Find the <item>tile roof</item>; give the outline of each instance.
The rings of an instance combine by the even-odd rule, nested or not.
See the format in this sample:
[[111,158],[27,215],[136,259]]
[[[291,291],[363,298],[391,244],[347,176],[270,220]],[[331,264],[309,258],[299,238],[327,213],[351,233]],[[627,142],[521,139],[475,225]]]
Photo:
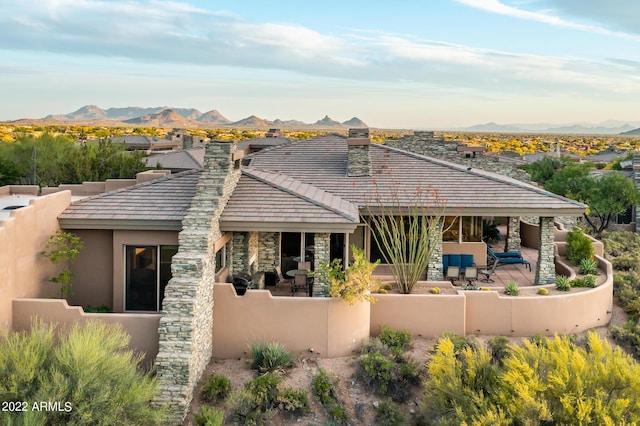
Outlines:
[[59,217],[59,222],[64,229],[171,229],[178,230],[182,229],[181,222],[195,195],[198,180],[202,174],[202,170],[191,170],[142,183],[80,200],[71,204]]
[[[520,181],[497,174],[480,170],[374,143],[370,145],[371,162],[373,171],[372,176],[358,177],[347,177],[347,150],[346,137],[339,135],[327,135],[320,137],[282,145],[245,157],[251,159],[250,168],[284,174],[302,182],[315,186],[358,205],[414,205],[417,192],[436,188],[440,198],[447,205],[447,213],[461,215],[492,214],[545,215],[580,215],[585,208],[583,204],[556,195]],[[427,207],[429,199],[424,199]]]
[[242,176],[221,217],[221,230],[252,230],[278,224],[305,223],[306,229],[311,224],[349,224],[351,228],[359,222],[359,214],[356,207],[351,203],[312,185],[301,182],[283,174],[245,168],[242,172]]
[[194,148],[177,151],[172,151],[165,153],[159,153],[153,154],[145,158],[145,160],[147,167],[155,167],[159,164],[166,169],[182,169],[186,170],[202,168],[204,163],[205,147],[197,147],[199,148]]

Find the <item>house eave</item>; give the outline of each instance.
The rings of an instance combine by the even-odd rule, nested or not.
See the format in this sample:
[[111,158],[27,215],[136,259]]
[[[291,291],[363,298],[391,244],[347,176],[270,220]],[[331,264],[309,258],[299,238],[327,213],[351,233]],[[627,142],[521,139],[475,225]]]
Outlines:
[[168,220],[128,220],[98,219],[59,219],[59,224],[62,229],[89,229],[112,230],[147,230],[170,231],[182,231],[182,221]]
[[[579,217],[585,212],[584,208],[530,208],[498,207],[494,208],[480,207],[448,207],[443,210],[435,208],[425,208],[425,215],[434,214],[442,214],[445,216],[491,216],[505,217],[522,216],[547,217],[555,217],[564,216]],[[362,207],[359,212],[364,215],[379,214],[389,214],[389,208],[383,209],[376,207]]]
[[351,233],[356,230],[357,223],[314,223],[292,222],[258,222],[236,221],[222,221],[220,224],[221,231],[228,231],[247,232],[251,231],[266,232],[305,232],[328,233]]

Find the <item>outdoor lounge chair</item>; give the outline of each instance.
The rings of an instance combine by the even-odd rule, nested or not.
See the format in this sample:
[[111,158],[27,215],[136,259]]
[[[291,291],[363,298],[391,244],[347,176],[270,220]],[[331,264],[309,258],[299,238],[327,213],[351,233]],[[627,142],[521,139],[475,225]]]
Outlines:
[[519,253],[513,252],[507,252],[517,254],[517,256],[507,257],[500,257],[489,248],[487,248],[488,258],[488,267],[492,267],[495,271],[495,268],[501,266],[511,264],[522,264],[526,266],[530,272],[531,270],[531,266],[529,262],[522,257]]
[[505,252],[494,252],[488,245],[487,248],[487,252],[489,256],[493,256],[499,258],[511,258],[513,257],[518,258],[522,258],[522,256],[520,252],[513,251]]

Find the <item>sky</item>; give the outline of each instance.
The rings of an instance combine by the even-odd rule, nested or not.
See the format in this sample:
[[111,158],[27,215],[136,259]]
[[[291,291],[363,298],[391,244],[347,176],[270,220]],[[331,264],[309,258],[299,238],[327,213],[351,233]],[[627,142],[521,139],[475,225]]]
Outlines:
[[609,120],[640,122],[640,0],[325,0],[321,2],[245,0],[178,1],[140,0],[0,0],[0,120],[43,117],[49,114],[67,114],[87,104],[103,108],[132,106],[196,108],[203,112],[215,109],[233,122],[252,115],[267,119],[300,120],[311,124],[327,115],[341,122],[356,116],[373,128],[445,129],[484,123],[599,123]]

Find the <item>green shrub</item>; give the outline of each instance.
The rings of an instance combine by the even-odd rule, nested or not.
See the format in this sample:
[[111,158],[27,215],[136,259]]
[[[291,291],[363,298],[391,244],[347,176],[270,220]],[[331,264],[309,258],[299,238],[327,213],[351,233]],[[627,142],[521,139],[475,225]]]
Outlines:
[[388,356],[391,352],[388,346],[384,343],[383,343],[379,337],[372,337],[374,338],[369,338],[364,341],[361,348],[361,354],[367,354],[376,352],[381,353]]
[[561,275],[556,278],[556,289],[560,291],[569,291],[571,288],[571,283],[568,276]]
[[383,285],[382,284],[382,288],[387,291],[391,291],[392,289],[392,285],[388,283],[387,283]]
[[293,366],[293,356],[287,351],[283,345],[277,342],[260,342],[249,346],[252,357],[251,368],[259,370],[261,372],[271,372],[284,370]]
[[210,402],[216,402],[220,400],[224,400],[229,394],[231,390],[231,380],[225,376],[216,374],[209,377],[201,386],[201,395],[204,400]]
[[309,400],[307,392],[301,389],[297,390],[287,388],[278,394],[277,401],[280,409],[281,409],[286,413],[293,415],[300,415],[309,411]]
[[232,392],[228,400],[229,411],[228,422],[232,424],[251,425],[262,425],[267,424],[270,419],[277,413],[272,409],[264,410],[261,406],[255,395],[247,389],[243,389]]
[[516,282],[512,280],[505,285],[504,293],[511,296],[516,296],[519,294],[519,290],[517,282]]
[[209,406],[202,406],[199,412],[194,414],[194,420],[196,425],[201,426],[222,426],[224,419],[224,412],[220,410],[215,409]]
[[454,346],[454,352],[459,353],[464,349],[470,347],[476,347],[477,345],[470,337],[464,336],[459,336],[454,333],[448,332],[443,334],[443,337],[439,339],[434,346],[434,351],[436,351],[441,341],[448,340],[452,342]]
[[585,287],[593,288],[596,287],[597,279],[598,278],[594,275],[590,274],[583,277],[583,282]]
[[409,425],[408,419],[406,417],[399,409],[396,404],[392,403],[393,402],[381,401],[376,408],[376,414],[375,419],[377,424],[387,426],[400,426]]
[[274,409],[277,405],[277,400],[279,392],[278,387],[282,380],[281,377],[272,372],[268,372],[245,384],[245,389],[254,397],[258,407],[264,410]]
[[496,336],[487,341],[487,346],[491,352],[492,359],[502,365],[503,360],[510,352],[509,343],[509,339],[504,336]]
[[338,381],[337,377],[329,374],[323,368],[319,368],[317,373],[312,377],[312,390],[323,406],[333,422],[342,425],[346,425],[350,423],[345,409],[338,399],[336,388]]
[[91,305],[87,305],[87,306],[83,308],[84,312],[87,313],[110,313],[111,311],[108,306],[104,305],[100,305],[96,307],[92,307]]
[[379,337],[382,343],[386,345],[392,352],[397,353],[401,353],[405,351],[410,348],[413,342],[412,336],[410,332],[406,330],[394,330],[388,326],[382,325],[381,330]]
[[596,274],[597,272],[597,262],[595,259],[585,258],[580,261],[580,273],[583,274]]
[[619,271],[628,271],[633,269],[637,269],[640,265],[640,258],[633,254],[626,254],[613,258],[611,261],[613,268]]
[[[66,332],[59,332],[57,340],[54,336],[54,326],[33,323],[31,332],[15,332],[0,341],[0,401],[60,401],[64,409],[45,411],[38,414],[0,412],[0,424],[95,424],[150,425],[164,424],[166,409],[150,404],[157,392],[157,383],[153,378],[137,369],[143,358],[127,349],[130,337],[119,327],[91,321],[83,325],[75,324]],[[71,409],[65,412],[66,402]],[[39,417],[38,422],[34,421],[33,416]]]
[[591,239],[587,236],[578,228],[573,228],[567,235],[566,241],[567,245],[567,258],[575,265],[579,265],[583,259],[591,259],[594,255],[594,248]]

